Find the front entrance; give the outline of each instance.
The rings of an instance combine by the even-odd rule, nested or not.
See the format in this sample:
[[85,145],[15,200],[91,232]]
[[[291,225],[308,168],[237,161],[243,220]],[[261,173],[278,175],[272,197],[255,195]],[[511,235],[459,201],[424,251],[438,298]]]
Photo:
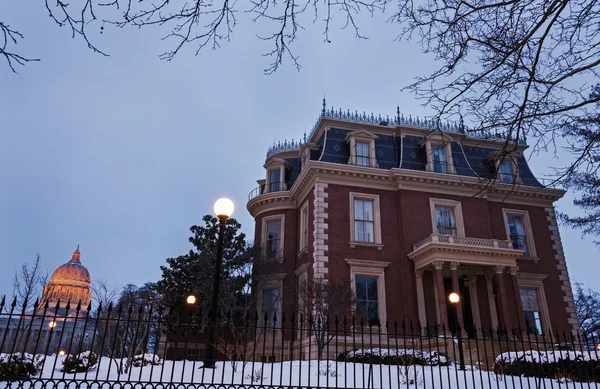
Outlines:
[[[473,323],[473,317],[471,304],[470,293],[467,280],[463,279],[459,279],[459,293],[461,297],[461,303],[465,330],[469,337],[476,337],[476,329]],[[449,327],[450,331],[455,335],[458,325],[456,305],[449,302],[448,298],[446,298],[446,305]],[[444,286],[445,296],[449,296],[453,292],[452,285],[452,278],[444,278]]]

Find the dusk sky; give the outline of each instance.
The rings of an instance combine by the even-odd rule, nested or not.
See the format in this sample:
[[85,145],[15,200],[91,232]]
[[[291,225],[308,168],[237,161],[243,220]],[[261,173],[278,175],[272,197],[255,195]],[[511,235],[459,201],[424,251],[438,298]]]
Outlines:
[[[401,88],[435,67],[434,59],[421,53],[418,43],[394,42],[399,27],[384,23],[385,17],[361,18],[363,31],[371,39],[357,40],[351,30],[334,30],[330,43],[323,43],[322,27],[306,24],[295,47],[304,68],[299,72],[288,62],[272,76],[262,74],[270,59],[260,56],[272,46],[256,38],[257,28],[248,18],[243,18],[231,41],[216,51],[207,50],[194,57],[195,47],[184,48],[172,62],[160,61],[158,55],[169,48],[159,30],[107,28],[95,37],[95,43],[111,55],[107,57],[92,53],[80,39],[72,39],[70,30],[58,27],[49,17],[43,5],[14,0],[0,2],[1,18],[26,36],[17,46],[20,54],[42,59],[18,68],[15,75],[0,61],[0,252],[0,294],[11,294],[13,272],[40,253],[45,270],[50,272],[67,261],[79,243],[82,261],[94,279],[108,279],[110,284],[138,284],[158,280],[164,259],[189,251],[189,227],[211,212],[214,201],[221,196],[231,197],[237,206],[233,216],[241,222],[244,230],[252,239],[254,224],[245,206],[249,192],[257,186],[256,180],[264,177],[265,150],[276,140],[299,138],[313,126],[325,94],[328,105],[362,111],[393,115],[398,104],[403,115],[430,115],[434,113]],[[561,226],[561,232],[571,278],[600,291],[598,251],[590,237],[581,238],[581,233]],[[551,173],[550,166],[564,166],[569,157],[559,151],[559,160],[551,153],[529,155],[532,170],[539,178]],[[556,204],[561,212],[578,212],[571,204],[574,196],[571,192]]]

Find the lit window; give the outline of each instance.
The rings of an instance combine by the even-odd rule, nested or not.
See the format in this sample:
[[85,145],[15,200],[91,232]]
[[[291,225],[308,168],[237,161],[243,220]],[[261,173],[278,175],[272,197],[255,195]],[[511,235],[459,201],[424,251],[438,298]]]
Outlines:
[[281,228],[282,224],[280,219],[275,220],[267,221],[267,239],[266,241],[267,257],[272,258],[279,257],[281,253]]
[[269,321],[273,320],[273,319],[278,311],[279,303],[279,289],[274,288],[272,289],[263,289],[262,304],[262,311],[263,309],[262,316],[267,315]]
[[500,178],[501,176],[501,181],[505,183],[514,184],[515,180],[512,161],[505,161],[501,163],[500,167],[501,173]]
[[447,166],[447,158],[446,149],[444,145],[432,148],[432,155],[433,171],[439,173],[448,173]]
[[369,324],[377,324],[379,320],[378,292],[377,281],[377,277],[369,277],[357,275],[355,278],[356,298],[356,309],[358,314],[368,319]]
[[373,200],[354,199],[354,233],[355,231],[354,241],[361,242],[374,243],[374,229],[373,206]]
[[308,202],[301,208],[300,231],[300,250],[302,250],[308,247]]
[[275,169],[273,169],[269,171],[269,192],[273,192],[280,191],[281,189],[281,185],[280,180],[281,176],[281,172],[279,168]]
[[359,166],[370,166],[369,149],[369,143],[361,142],[357,142],[355,143],[356,153],[356,164]]
[[527,329],[527,333],[532,334],[539,335],[543,334],[540,305],[537,290],[535,289],[520,289],[520,295]]
[[514,249],[523,250],[524,252],[524,256],[529,256],[529,251],[527,241],[526,229],[524,223],[523,216],[519,215],[512,215],[508,214],[507,219],[510,240],[512,241]]
[[455,217],[454,212],[454,208],[441,206],[435,206],[436,218],[437,234],[442,235],[446,235],[457,236],[457,229]]

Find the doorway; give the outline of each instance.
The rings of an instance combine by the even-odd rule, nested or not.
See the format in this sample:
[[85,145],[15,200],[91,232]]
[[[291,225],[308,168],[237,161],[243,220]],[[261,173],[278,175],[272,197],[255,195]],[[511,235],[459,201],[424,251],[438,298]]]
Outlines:
[[[461,278],[459,281],[459,291],[461,298],[461,302],[463,318],[466,333],[471,338],[476,336],[476,330],[473,323],[472,308],[470,302],[470,293],[467,280]],[[444,287],[446,299],[446,305],[448,320],[448,325],[451,332],[455,335],[458,326],[456,305],[449,302],[448,298],[449,294],[453,292],[452,285],[452,278],[444,278]]]

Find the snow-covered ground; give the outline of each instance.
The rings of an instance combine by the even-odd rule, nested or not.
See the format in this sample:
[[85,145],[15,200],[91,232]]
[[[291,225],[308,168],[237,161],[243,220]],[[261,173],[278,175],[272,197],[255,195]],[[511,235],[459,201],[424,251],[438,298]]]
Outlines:
[[42,382],[35,380],[52,378],[55,382],[61,380],[67,381],[61,388],[66,388],[68,383],[74,389],[77,381],[88,381],[85,387],[104,388],[115,388],[107,382],[147,382],[176,384],[180,383],[209,384],[229,384],[284,387],[376,388],[442,388],[446,389],[471,388],[497,389],[530,388],[542,387],[546,388],[575,387],[574,383],[559,382],[555,380],[496,375],[492,372],[481,370],[468,366],[466,371],[458,371],[456,364],[448,367],[413,366],[409,367],[377,365],[370,366],[366,364],[329,361],[297,361],[278,363],[238,363],[236,372],[230,362],[218,362],[215,369],[199,369],[203,362],[179,361],[165,361],[160,365],[149,365],[142,367],[132,367],[128,373],[119,374],[117,363],[107,358],[102,358],[97,368],[86,373],[67,374],[60,371],[64,357],[51,356],[46,359],[42,373],[29,382],[15,383],[0,382],[0,389],[9,388],[42,388]]

